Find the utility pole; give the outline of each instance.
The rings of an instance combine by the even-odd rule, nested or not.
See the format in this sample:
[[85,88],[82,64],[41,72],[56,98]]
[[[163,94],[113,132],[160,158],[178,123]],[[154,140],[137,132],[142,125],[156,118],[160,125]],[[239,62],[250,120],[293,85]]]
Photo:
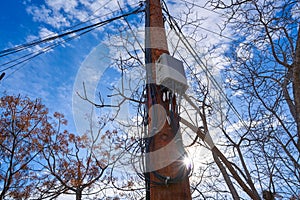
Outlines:
[[145,173],[146,179],[146,190],[147,188],[146,200],[191,200],[190,188],[188,175],[190,171],[183,161],[184,157],[184,151],[179,126],[179,117],[176,99],[176,92],[165,86],[157,84],[156,78],[159,74],[157,73],[156,64],[163,54],[169,54],[167,43],[166,33],[164,27],[161,2],[160,0],[146,0],[146,51],[145,55],[146,59],[147,86],[148,134],[146,145],[146,166],[147,172]]

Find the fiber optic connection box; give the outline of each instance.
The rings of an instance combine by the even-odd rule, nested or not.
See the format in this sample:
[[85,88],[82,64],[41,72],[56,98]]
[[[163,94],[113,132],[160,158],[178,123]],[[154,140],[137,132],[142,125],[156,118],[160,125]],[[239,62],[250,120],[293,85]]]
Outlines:
[[184,94],[188,87],[187,81],[183,65],[183,63],[179,60],[167,54],[162,54],[158,60],[156,64],[156,82],[158,85],[162,85],[180,94]]

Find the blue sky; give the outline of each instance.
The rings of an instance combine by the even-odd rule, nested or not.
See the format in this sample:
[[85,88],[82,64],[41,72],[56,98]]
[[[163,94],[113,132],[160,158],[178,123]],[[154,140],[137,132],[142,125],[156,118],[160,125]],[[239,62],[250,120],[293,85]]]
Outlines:
[[[114,33],[118,27],[113,23],[82,36],[37,57],[24,64],[18,65],[7,70],[3,70],[8,66],[2,64],[20,57],[22,53],[14,54],[0,58],[0,71],[7,73],[0,84],[0,89],[1,93],[26,95],[32,98],[41,98],[52,113],[56,111],[64,113],[69,122],[69,130],[75,131],[72,111],[77,112],[81,116],[88,113],[89,104],[78,105],[78,100],[74,96],[74,92],[80,90],[83,80],[90,87],[89,96],[95,95],[100,90],[105,90],[113,81],[117,81],[119,75],[116,70],[108,70],[111,61],[108,57],[109,53],[114,54],[119,54],[118,50],[111,48],[105,39],[108,33]],[[113,12],[119,10],[119,5],[126,11],[138,5],[140,1],[132,0],[108,1],[70,0],[66,1],[62,0],[15,0],[1,2],[0,10],[1,14],[0,19],[0,50],[6,49],[54,34],[60,33],[79,23],[95,18],[97,19],[86,24],[87,25],[101,21],[120,14],[120,12]],[[178,8],[171,0],[169,5],[174,15],[180,15],[184,10]],[[44,46],[37,46],[24,53],[34,52]],[[142,38],[144,25],[141,22],[140,33],[138,33]],[[215,19],[210,12],[210,16],[207,23],[211,23]],[[144,16],[140,14],[137,22],[142,21]],[[115,23],[125,24],[124,20]],[[96,52],[101,52],[96,55],[92,55]],[[79,131],[85,131],[81,127]],[[200,12],[204,14],[205,9]]]
[[[106,88],[112,85],[120,86],[120,75],[117,70],[110,68],[111,57],[117,56],[128,56],[122,45],[128,47],[132,45],[113,33],[118,33],[118,28],[127,27],[125,21],[120,20],[115,23],[107,25],[41,55],[22,65],[17,66],[5,71],[6,75],[0,83],[0,89],[1,93],[26,95],[32,98],[41,98],[51,113],[57,111],[63,113],[69,122],[67,129],[72,132],[82,133],[88,129],[88,123],[85,119],[92,109],[91,105],[83,101],[76,95],[77,91],[82,92],[82,82],[85,82],[88,96],[92,99],[101,91],[104,96],[110,91]],[[86,0],[16,0],[14,1],[3,1],[0,6],[1,15],[0,22],[0,50],[10,48],[46,36],[59,33],[79,23],[94,18],[98,18],[93,23],[107,19],[120,14],[119,4],[126,12],[139,4],[139,0],[100,0],[96,1]],[[216,29],[220,19],[216,13],[194,6],[188,20],[198,20],[200,25],[207,29]],[[193,26],[184,28],[185,35],[190,35],[199,40],[200,47],[196,47],[200,54],[204,52],[209,45],[219,42],[219,36],[207,32],[203,29],[203,33],[193,35]],[[167,4],[172,15],[179,19],[186,19],[184,13],[189,13],[188,8],[183,1],[167,0]],[[144,26],[142,14],[129,18],[140,27],[134,32],[140,40],[140,45],[135,41],[134,46],[143,61],[139,45],[143,46]],[[137,66],[127,78],[132,86],[135,80],[139,80],[143,75],[143,66]],[[13,54],[5,57],[0,57],[0,73],[6,66],[2,66],[6,62],[21,56],[23,54]],[[178,41],[174,33],[168,31],[169,47],[171,54]],[[119,120],[127,120],[131,112],[128,104],[123,104]],[[107,104],[116,102],[117,98],[113,99],[105,99]],[[31,52],[43,47],[37,46],[24,53]],[[182,48],[181,54],[185,57],[188,53]],[[200,40],[202,35],[206,35],[205,41]],[[133,32],[125,33],[132,38]],[[219,58],[215,58],[215,62],[220,62]],[[215,68],[217,70],[212,74],[217,74],[219,69]],[[195,61],[190,62],[194,65]],[[207,20],[199,20],[203,18]]]
[[[126,56],[126,52],[122,51],[122,42],[118,36],[111,36],[113,44],[121,48],[112,47],[108,40],[107,34],[116,33],[121,26],[127,26],[124,21],[118,21],[119,26],[113,23],[89,33],[39,56],[24,64],[5,70],[6,75],[0,83],[0,89],[1,93],[26,95],[32,98],[41,98],[51,114],[56,111],[63,113],[69,122],[68,131],[81,133],[88,129],[88,122],[84,120],[86,115],[91,113],[92,106],[86,102],[81,101],[76,94],[77,90],[82,92],[82,82],[85,82],[88,96],[93,99],[100,90],[104,95],[108,93],[107,87],[120,84],[120,75],[117,70],[110,68],[111,56]],[[46,36],[59,33],[79,23],[97,17],[94,23],[117,15],[121,12],[111,14],[114,10],[119,10],[118,0],[100,0],[94,1],[86,0],[8,0],[0,3],[0,51],[21,44]],[[207,19],[198,23],[204,28],[218,32],[217,25],[220,19],[216,13],[195,6],[188,20],[197,20],[201,18]],[[206,32],[203,28],[203,33],[193,35],[193,27],[187,27],[183,31],[189,36],[193,36],[197,40],[190,40],[194,42],[198,40],[198,44],[194,44],[201,55],[206,51],[207,47],[220,41],[220,36]],[[167,1],[171,14],[179,19],[185,19],[184,13],[188,13],[187,8],[183,1],[171,1]],[[136,24],[140,23],[140,27],[136,33],[143,42],[144,28],[143,15],[141,14],[134,18]],[[120,6],[126,10],[130,10],[130,5],[135,6],[139,4],[139,0],[119,0]],[[20,56],[23,54],[15,54],[0,58],[0,72],[5,68],[3,64]],[[168,33],[170,41],[169,47],[171,53],[178,40],[173,33]],[[125,121],[129,110],[128,105],[123,105],[123,116]],[[130,74],[127,80],[137,80],[138,74]],[[37,46],[24,53],[32,52],[43,47]],[[214,68],[211,74],[218,75],[220,69]],[[195,60],[191,62],[198,72],[202,70],[196,66]],[[180,49],[184,57],[188,54],[186,50]],[[215,57],[213,61],[220,63],[221,58]],[[190,153],[199,156],[199,150]],[[206,36],[205,40],[200,40],[202,35]],[[107,103],[113,102],[106,98]],[[140,66],[141,72],[144,66]],[[201,47],[196,46],[201,43]],[[137,43],[133,44],[138,47]]]
[[[88,97],[92,99],[100,92],[104,96],[110,92],[107,88],[112,85],[120,87],[120,73],[115,69],[110,67],[111,57],[128,56],[124,49],[124,45],[132,51],[133,47],[119,36],[114,34],[118,32],[118,28],[128,25],[123,21],[119,20],[69,42],[37,57],[23,65],[19,65],[5,71],[6,75],[0,84],[1,93],[26,95],[32,98],[41,98],[51,114],[56,111],[63,113],[68,121],[67,129],[71,132],[82,133],[89,129],[89,123],[85,118],[90,115],[93,107],[88,103],[81,100],[75,92],[79,91],[83,95],[82,82],[85,82]],[[99,17],[94,23],[121,14],[119,13],[109,14],[113,11],[120,9],[117,1],[63,0],[21,0],[19,1],[4,1],[0,7],[0,11],[4,13],[0,21],[0,50],[13,47],[51,34],[60,33],[72,26],[92,18]],[[217,28],[220,18],[214,13],[194,6],[190,21],[204,17],[208,19],[201,21],[202,27]],[[188,35],[192,35],[201,42],[194,46],[201,44],[197,49],[201,55],[210,44],[216,44],[220,40],[219,36],[205,32],[193,35],[193,27],[185,27],[184,32]],[[129,18],[139,25],[135,33],[139,39],[140,45],[136,40],[133,45],[143,60],[139,45],[143,46],[144,28],[143,20],[144,14]],[[128,123],[136,118],[128,103],[123,105],[117,120]],[[143,75],[143,66],[137,66],[132,70],[136,73],[128,73],[127,79],[131,86],[135,84],[138,86]],[[173,3],[168,3],[169,9],[175,17],[185,19],[183,13],[188,13],[185,5],[179,6]],[[173,52],[178,40],[174,33],[168,31],[169,45],[169,51]],[[120,5],[126,10],[130,10],[130,5],[139,5],[139,0],[120,0]],[[22,54],[15,54],[0,58],[0,73],[6,66],[1,66],[6,62],[14,59]],[[115,104],[119,98],[106,99],[105,103]],[[192,159],[198,156],[199,150],[190,151]],[[188,52],[183,49],[177,49],[185,58]],[[127,32],[125,37],[130,37],[133,42],[133,32]],[[219,68],[214,68],[213,74],[218,75]],[[93,108],[98,113],[108,111]],[[39,46],[28,51],[32,52],[42,47]],[[190,60],[191,65],[197,65],[194,60]],[[206,39],[201,41],[202,34],[206,35]],[[185,143],[190,143],[190,137]],[[201,69],[196,67],[195,70],[200,71]],[[215,62],[220,62],[218,57]],[[93,2],[99,3],[95,6]],[[208,151],[203,151],[204,155]]]
[[[82,82],[85,82],[88,96],[93,99],[100,90],[104,96],[109,93],[108,86],[120,84],[120,73],[115,69],[110,67],[111,57],[126,56],[127,52],[122,51],[122,38],[115,35],[122,26],[128,26],[123,20],[105,26],[43,54],[22,65],[18,65],[8,70],[4,70],[8,65],[3,64],[19,57],[24,54],[14,54],[0,58],[0,73],[5,72],[5,77],[0,83],[0,94],[21,94],[33,98],[41,98],[52,114],[56,111],[63,113],[69,122],[68,129],[72,132],[84,132],[88,126],[87,121],[84,121],[85,115],[90,114],[92,106],[80,100],[76,94],[77,90],[82,92]],[[126,11],[139,4],[140,0],[29,0],[5,0],[0,3],[0,51],[24,43],[53,34],[60,33],[79,23],[95,18],[97,19],[86,24],[99,22],[120,14],[119,4]],[[183,29],[184,35],[193,37],[190,41],[199,54],[211,68],[210,73],[218,80],[220,69],[226,64],[218,54],[226,51],[228,47],[224,38],[207,31],[220,32],[218,26],[223,24],[217,13],[196,6],[192,8],[192,12],[188,19],[199,24],[199,32],[193,32],[193,26],[188,26]],[[186,20],[184,13],[188,13],[187,7],[184,0],[166,0],[171,13],[176,19]],[[170,53],[174,48],[185,58],[189,58],[186,49],[180,47],[176,49],[177,40],[173,33],[168,32]],[[136,33],[142,42],[144,33],[143,14],[130,18],[140,25]],[[192,159],[200,158],[203,160],[209,152],[196,148],[190,151]],[[195,73],[200,73],[202,70],[194,60],[186,59],[191,66],[195,67]],[[220,48],[211,54],[205,54],[209,47],[220,44]],[[37,46],[24,53],[32,52],[42,48],[42,46]],[[138,74],[130,74],[129,80],[136,80]],[[221,33],[226,36],[231,37],[230,31],[225,30]],[[219,99],[219,92],[212,93],[212,98]],[[241,127],[240,123],[232,124],[233,129]],[[128,113],[128,105],[124,105],[124,114]],[[194,0],[199,4],[204,4],[205,1]],[[217,124],[220,117],[211,120]],[[113,41],[108,42],[108,33]],[[201,35],[206,36],[205,40],[201,40]],[[217,132],[216,128],[212,129],[211,133]],[[122,115],[126,121],[128,115]],[[113,102],[106,98],[106,103]],[[219,105],[222,113],[222,104]],[[137,43],[133,44],[139,48]],[[235,52],[241,54],[246,52]]]
[[[100,69],[94,74],[103,72],[110,61],[104,58],[110,50],[103,45],[101,47],[102,37],[106,34],[96,31],[85,35],[53,50],[39,56],[24,64],[18,65],[10,69],[4,71],[6,75],[0,84],[1,93],[5,92],[8,94],[18,94],[27,95],[32,98],[42,98],[44,104],[49,108],[50,112],[58,111],[64,113],[69,122],[69,128],[74,131],[73,117],[72,113],[73,89],[77,91],[74,84],[79,87],[75,80],[84,81],[91,80],[91,77],[80,78],[80,73],[82,73],[84,63],[89,62],[89,66],[94,70]],[[1,50],[13,47],[47,35],[52,32],[59,32],[81,21],[70,17],[68,22],[62,23],[57,27],[58,21],[56,17],[46,16],[33,10],[40,8],[39,10],[46,8],[54,12],[63,13],[67,16],[66,11],[68,7],[55,12],[55,7],[65,7],[59,0],[55,6],[43,1],[3,1],[0,7],[1,15],[0,22],[1,26],[0,31],[0,46]],[[13,54],[1,58],[1,64],[19,57],[23,54]],[[100,52],[97,57],[89,56],[94,51]],[[100,84],[104,83],[93,82],[92,84],[95,88]],[[1,65],[0,71],[8,66]],[[101,77],[100,75],[96,81],[100,81]],[[102,64],[98,63],[102,58]],[[117,71],[111,71],[111,75]],[[29,50],[34,52],[35,48]],[[100,12],[100,14],[105,14],[105,12]],[[90,76],[95,75],[91,72]]]

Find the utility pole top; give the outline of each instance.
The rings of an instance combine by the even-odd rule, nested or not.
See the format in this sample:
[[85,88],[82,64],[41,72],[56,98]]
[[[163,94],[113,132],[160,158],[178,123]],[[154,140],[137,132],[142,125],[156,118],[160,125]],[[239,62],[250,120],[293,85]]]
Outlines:
[[146,48],[146,65],[147,69],[148,67],[152,69],[153,70],[146,70],[152,74],[148,74],[148,83],[156,83],[155,78],[156,80],[155,64],[156,62],[163,53],[165,53],[169,54],[167,42],[166,33],[164,27],[164,23],[162,15],[162,9],[160,0],[147,0],[146,3],[146,25],[145,29],[146,35],[146,42],[145,40]]

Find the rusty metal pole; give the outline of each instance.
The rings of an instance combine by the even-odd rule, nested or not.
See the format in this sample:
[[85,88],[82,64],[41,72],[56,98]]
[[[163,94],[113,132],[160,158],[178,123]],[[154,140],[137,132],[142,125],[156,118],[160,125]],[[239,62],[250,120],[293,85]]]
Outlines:
[[146,57],[147,85],[148,134],[149,134],[146,151],[148,155],[146,159],[146,167],[148,171],[146,174],[146,187],[147,189],[146,200],[191,200],[191,195],[188,174],[188,170],[183,162],[183,155],[178,156],[183,149],[182,140],[180,143],[181,136],[179,132],[179,116],[176,110],[176,97],[174,93],[166,87],[156,84],[156,62],[163,53],[169,54],[167,43],[166,33],[164,27],[161,2],[160,0],[147,0],[146,17]]

